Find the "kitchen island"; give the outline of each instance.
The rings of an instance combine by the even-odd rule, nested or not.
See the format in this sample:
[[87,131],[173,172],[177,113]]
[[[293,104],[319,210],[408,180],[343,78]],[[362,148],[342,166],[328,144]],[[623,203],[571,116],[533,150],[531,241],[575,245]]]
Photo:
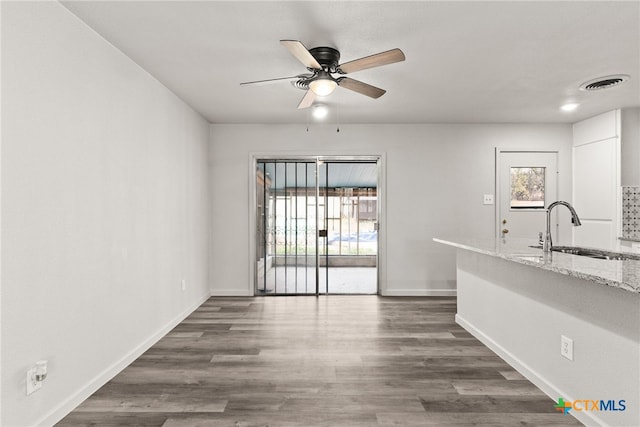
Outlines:
[[[640,426],[640,261],[599,259],[555,252],[543,256],[542,250],[530,247],[537,242],[514,239],[434,239],[434,241],[457,248],[457,323],[470,332],[556,401],[560,398],[575,404],[570,413],[587,425]],[[561,355],[561,336],[572,341],[572,361]],[[577,401],[590,401],[587,405]]]

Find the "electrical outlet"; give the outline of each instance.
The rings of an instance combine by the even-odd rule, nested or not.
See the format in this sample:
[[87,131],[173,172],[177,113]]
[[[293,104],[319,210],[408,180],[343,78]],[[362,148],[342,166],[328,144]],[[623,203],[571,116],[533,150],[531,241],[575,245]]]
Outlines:
[[560,353],[561,355],[569,360],[573,361],[573,340],[563,335],[561,335],[561,348]]
[[183,279],[181,281],[181,290],[184,291],[186,290],[186,281],[187,280]]
[[494,195],[492,194],[484,194],[483,199],[483,204],[486,205],[493,205],[494,203]]
[[38,368],[34,367],[30,369],[29,369],[26,374],[26,394],[29,395],[33,393],[42,387],[42,382],[40,381],[35,381],[36,369]]

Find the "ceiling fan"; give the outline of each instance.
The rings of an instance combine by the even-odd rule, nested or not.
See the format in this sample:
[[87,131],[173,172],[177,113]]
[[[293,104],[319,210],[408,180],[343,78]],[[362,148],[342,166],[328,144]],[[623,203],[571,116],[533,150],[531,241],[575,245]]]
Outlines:
[[342,76],[335,77],[331,74],[343,75],[379,66],[405,61],[405,54],[398,48],[354,60],[343,64],[339,64],[340,52],[336,49],[329,47],[317,47],[308,50],[299,40],[281,40],[280,43],[296,58],[304,65],[311,74],[303,74],[287,77],[239,83],[243,85],[272,82],[283,80],[296,80],[293,85],[307,91],[298,105],[299,109],[311,107],[316,96],[326,96],[330,94],[339,86],[370,97],[376,99],[383,95],[387,91],[348,77]]

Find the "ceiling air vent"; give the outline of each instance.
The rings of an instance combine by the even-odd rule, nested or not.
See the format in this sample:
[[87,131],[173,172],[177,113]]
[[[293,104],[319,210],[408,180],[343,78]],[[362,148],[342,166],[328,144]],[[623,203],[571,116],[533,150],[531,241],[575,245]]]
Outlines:
[[592,91],[610,88],[618,85],[626,81],[630,78],[628,75],[621,74],[619,75],[613,75],[597,78],[584,83],[580,86],[580,90],[587,91]]

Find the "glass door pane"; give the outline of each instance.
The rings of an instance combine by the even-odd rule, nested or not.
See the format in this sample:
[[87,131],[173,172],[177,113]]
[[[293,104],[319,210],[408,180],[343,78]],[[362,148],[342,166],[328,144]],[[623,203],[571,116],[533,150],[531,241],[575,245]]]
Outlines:
[[327,191],[328,163],[322,161],[318,163],[318,214],[317,223],[319,228],[318,235],[318,244],[319,256],[317,260],[319,272],[318,273],[318,294],[327,294],[328,290],[329,272],[327,267],[328,263],[328,203]]
[[340,161],[326,160],[321,168],[320,194],[324,204],[323,221],[327,236],[322,240],[324,257],[320,261],[320,269],[325,280],[321,284],[321,290],[330,294],[376,294],[378,290],[377,281],[377,254],[378,244],[377,227],[378,223],[377,186],[378,166],[376,161]]
[[256,196],[257,222],[256,293],[277,295],[316,294],[316,194],[315,161],[257,160]]

